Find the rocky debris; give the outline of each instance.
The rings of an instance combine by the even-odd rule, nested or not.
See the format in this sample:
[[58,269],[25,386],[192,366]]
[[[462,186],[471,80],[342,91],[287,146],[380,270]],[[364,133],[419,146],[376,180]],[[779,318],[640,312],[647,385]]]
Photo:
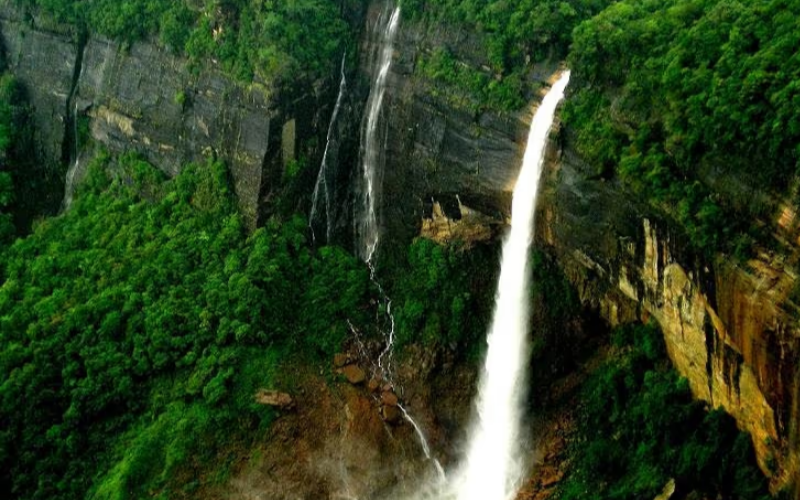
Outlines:
[[391,424],[399,423],[401,419],[401,412],[397,406],[384,405],[381,410],[381,415],[385,421]]
[[291,409],[295,407],[295,403],[293,399],[289,394],[274,390],[259,389],[254,396],[257,403],[282,409]]
[[541,475],[541,488],[549,488],[557,484],[562,480],[564,475],[564,471],[553,467],[549,467],[542,470]]
[[394,392],[388,391],[384,391],[381,395],[381,402],[386,406],[398,406],[399,401],[397,396]]
[[668,500],[674,495],[676,488],[676,484],[674,479],[670,479],[663,489],[660,495],[656,496],[654,500]]
[[356,385],[363,383],[366,379],[366,374],[363,369],[353,363],[342,368],[341,372],[345,377],[351,384]]
[[367,387],[369,391],[373,393],[378,392],[381,386],[381,381],[377,378],[372,377],[368,383]]
[[334,354],[333,363],[336,368],[341,368],[352,362],[351,358],[350,358],[349,354],[343,353]]

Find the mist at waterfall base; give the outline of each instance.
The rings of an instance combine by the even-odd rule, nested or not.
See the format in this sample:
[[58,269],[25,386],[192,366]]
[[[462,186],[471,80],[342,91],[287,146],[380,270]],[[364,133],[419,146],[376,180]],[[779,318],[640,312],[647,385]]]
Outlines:
[[492,324],[487,337],[488,351],[481,377],[476,402],[476,414],[469,431],[464,457],[455,469],[448,472],[444,481],[438,478],[425,485],[409,498],[416,500],[510,500],[514,498],[525,477],[528,453],[522,447],[521,416],[525,394],[529,328],[528,296],[530,269],[528,258],[529,247],[533,240],[535,206],[548,138],[558,104],[562,99],[571,74],[566,70],[543,99],[532,121],[522,167],[513,194],[511,228],[504,240],[501,265]]

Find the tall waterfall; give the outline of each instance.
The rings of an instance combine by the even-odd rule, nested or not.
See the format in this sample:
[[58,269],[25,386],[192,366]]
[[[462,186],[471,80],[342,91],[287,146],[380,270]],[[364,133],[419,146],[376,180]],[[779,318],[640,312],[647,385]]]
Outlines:
[[321,190],[324,197],[324,201],[326,228],[326,243],[330,243],[332,232],[331,209],[331,196],[328,178],[328,163],[329,153],[335,140],[334,128],[336,123],[346,90],[346,77],[345,72],[346,52],[342,57],[340,72],[341,74],[338,94],[327,132],[325,148],[319,171],[312,195],[312,206],[309,217],[308,225],[311,230],[313,240],[316,241],[316,235],[314,229],[314,223],[318,213],[318,203]]
[[374,79],[366,107],[367,114],[361,138],[362,180],[360,207],[360,213],[356,212],[357,248],[360,257],[372,267],[374,255],[380,238],[376,209],[376,201],[380,188],[380,172],[383,149],[379,135],[379,123],[389,70],[392,60],[394,39],[398,28],[400,16],[400,7],[390,8],[391,4],[387,4],[387,8],[381,15],[377,24],[384,27],[380,30],[379,52],[374,70]]
[[462,500],[505,500],[513,498],[523,478],[523,463],[520,445],[520,424],[522,397],[525,393],[528,326],[529,321],[527,292],[529,280],[528,250],[533,238],[534,215],[538,188],[547,142],[557,105],[563,97],[570,76],[567,70],[544,98],[533,119],[522,166],[513,195],[511,229],[504,242],[493,322],[487,338],[488,352],[480,382],[477,403],[477,419],[471,432],[466,460],[457,478],[457,499]]
[[529,322],[528,305],[529,266],[528,251],[533,238],[535,206],[548,138],[558,103],[563,99],[570,74],[566,70],[545,96],[533,119],[521,170],[513,193],[511,228],[504,241],[493,321],[487,337],[488,351],[480,381],[476,404],[476,416],[469,433],[466,453],[458,467],[448,473],[445,481],[422,485],[411,498],[417,500],[513,500],[524,478],[526,454],[522,448],[521,418],[523,401],[525,393]]

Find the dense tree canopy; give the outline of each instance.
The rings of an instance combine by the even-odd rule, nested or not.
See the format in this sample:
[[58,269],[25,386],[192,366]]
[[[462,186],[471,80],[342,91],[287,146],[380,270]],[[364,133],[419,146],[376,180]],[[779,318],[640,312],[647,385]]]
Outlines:
[[[170,490],[174,481],[183,486],[204,480],[203,468],[219,464],[210,457],[245,431],[254,432],[268,424],[271,413],[253,402],[255,389],[270,386],[278,352],[332,355],[347,333],[347,320],[365,329],[370,292],[367,268],[343,251],[334,247],[312,251],[305,243],[305,224],[302,220],[271,221],[248,237],[234,206],[223,165],[187,166],[175,180],[164,182],[159,172],[132,156],[116,164],[101,157],[68,214],[39,223],[31,237],[18,240],[2,254],[0,276],[0,495],[6,498],[138,498]],[[117,172],[110,185],[106,172]]]
[[[576,29],[569,61],[576,74],[564,118],[577,130],[578,150],[604,175],[616,174],[660,205],[669,206],[698,246],[710,250],[729,249],[745,243],[741,235],[750,231],[740,212],[752,200],[746,186],[785,189],[797,173],[800,157],[800,60],[796,48],[800,42],[800,2],[791,0],[744,2],[733,0],[626,0],[616,3]],[[724,195],[708,185],[709,179],[724,179],[729,174],[745,187]]]
[[268,81],[276,77],[291,75],[295,79],[302,75],[317,76],[333,71],[349,39],[350,31],[342,14],[345,3],[332,0],[294,0],[290,1],[256,0],[212,0],[201,2],[186,0],[7,0],[34,9],[58,22],[74,25],[80,31],[100,34],[130,43],[151,36],[157,36],[163,44],[178,53],[185,53],[194,61],[216,60],[228,71],[247,82],[257,76]]
[[525,104],[530,72],[533,63],[549,59],[556,61],[566,56],[574,26],[599,12],[613,0],[402,0],[403,16],[412,20],[447,24],[454,23],[483,36],[491,72],[484,72],[463,64],[452,56],[456,47],[439,47],[437,52],[422,58],[420,68],[424,75],[467,90],[479,106],[502,110],[517,110]]

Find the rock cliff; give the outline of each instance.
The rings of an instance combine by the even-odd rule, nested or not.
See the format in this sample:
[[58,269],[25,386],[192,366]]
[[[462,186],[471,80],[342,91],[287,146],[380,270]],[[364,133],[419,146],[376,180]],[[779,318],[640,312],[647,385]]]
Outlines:
[[[395,43],[383,113],[386,151],[383,172],[384,189],[379,214],[382,230],[385,234],[381,259],[392,260],[394,254],[403,251],[412,238],[418,235],[424,221],[429,230],[447,220],[458,223],[464,216],[469,224],[462,224],[455,234],[437,233],[440,239],[480,239],[502,227],[510,210],[511,195],[521,161],[531,116],[529,109],[514,113],[496,112],[465,104],[469,97],[454,99],[452,95],[463,91],[426,77],[418,68],[421,59],[430,56],[434,50],[445,48],[462,64],[483,72],[488,71],[487,55],[481,39],[475,34],[456,26],[438,25],[433,26],[404,19],[401,14],[400,26]],[[532,79],[543,83],[553,72],[555,64],[536,66]],[[383,3],[374,1],[368,13],[368,27],[373,26]]]
[[[800,340],[796,306],[789,296],[795,285],[794,255],[764,252],[742,264],[724,255],[709,259],[693,252],[680,229],[615,182],[592,178],[592,171],[571,151],[569,133],[564,131],[550,157],[537,222],[541,244],[556,254],[567,275],[579,291],[582,301],[597,311],[611,324],[653,318],[662,327],[669,355],[678,371],[687,378],[694,394],[714,407],[724,407],[752,437],[761,468],[772,477],[775,490],[798,481],[798,442],[797,437]],[[797,226],[788,208],[776,215],[775,226]]]
[[[80,181],[92,147],[101,147],[113,152],[136,152],[168,174],[174,176],[185,163],[211,157],[223,159],[230,166],[242,214],[252,226],[256,223],[262,210],[281,189],[285,169],[290,162],[301,157],[317,158],[322,115],[331,111],[317,100],[328,102],[325,85],[314,87],[311,83],[295,82],[289,87],[274,88],[265,82],[244,85],[225,76],[213,60],[195,68],[184,58],[173,55],[153,43],[136,43],[129,47],[97,37],[77,41],[66,28],[38,27],[36,18],[24,16],[9,7],[0,10],[0,33],[9,68],[26,87],[32,106],[39,161],[67,176],[66,197],[70,197],[73,181]],[[80,137],[76,121],[88,121],[89,138]]]

